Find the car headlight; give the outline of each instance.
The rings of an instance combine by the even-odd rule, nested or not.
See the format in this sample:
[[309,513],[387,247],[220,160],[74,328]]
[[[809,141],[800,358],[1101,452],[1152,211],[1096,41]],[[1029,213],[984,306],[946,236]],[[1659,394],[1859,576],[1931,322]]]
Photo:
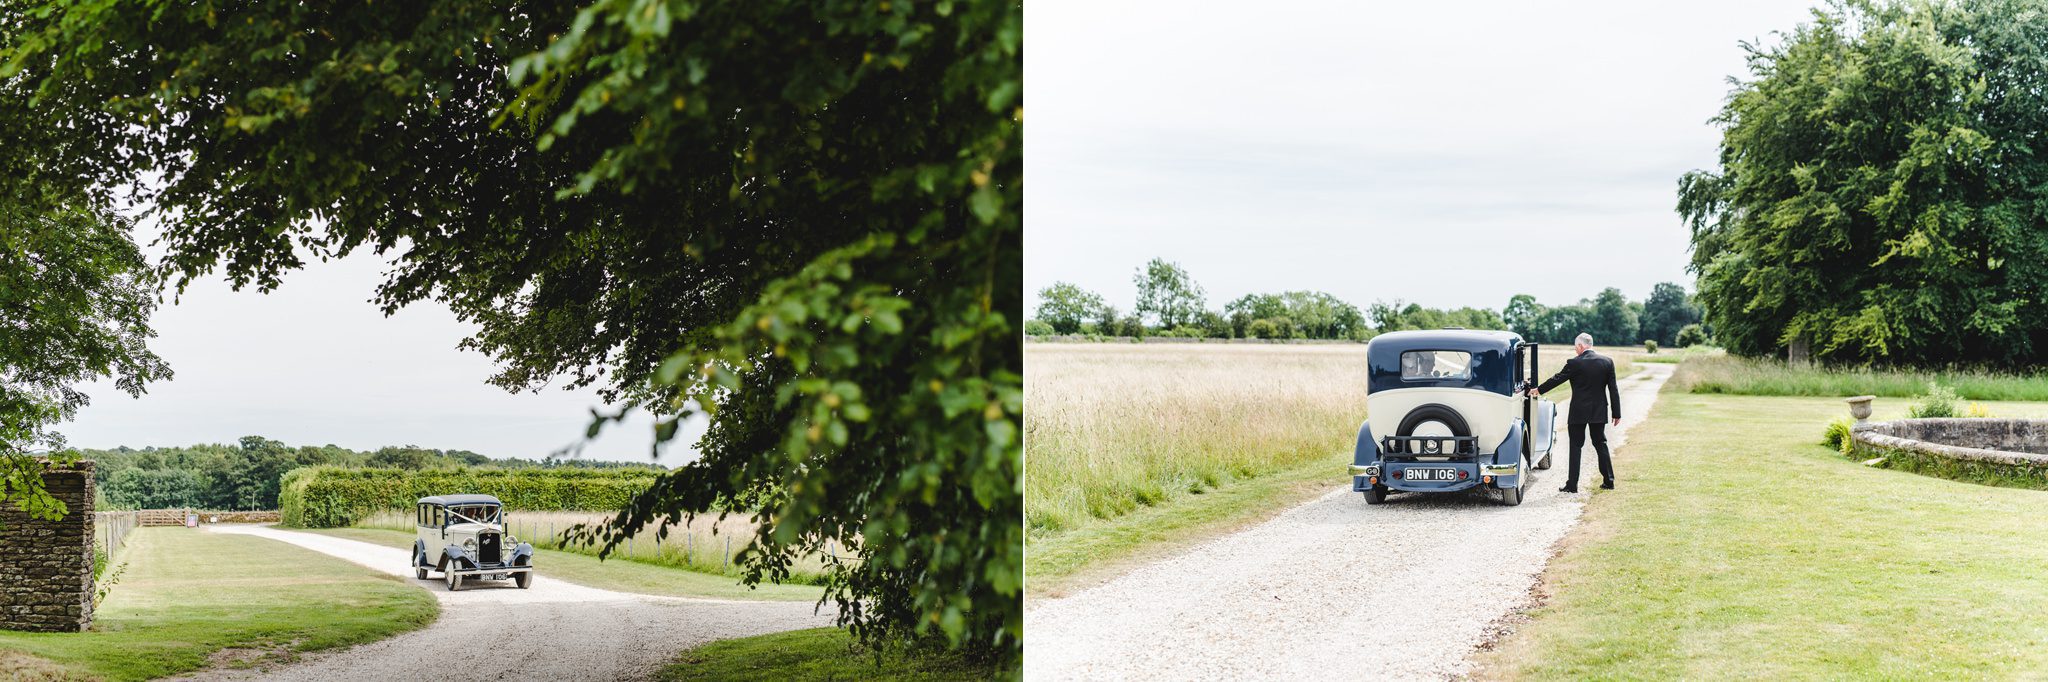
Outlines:
[[463,540],[463,546],[465,550],[474,551],[476,548],[476,540],[473,538]]
[[508,534],[505,537],[505,544],[511,546],[516,546],[520,543],[515,536]]

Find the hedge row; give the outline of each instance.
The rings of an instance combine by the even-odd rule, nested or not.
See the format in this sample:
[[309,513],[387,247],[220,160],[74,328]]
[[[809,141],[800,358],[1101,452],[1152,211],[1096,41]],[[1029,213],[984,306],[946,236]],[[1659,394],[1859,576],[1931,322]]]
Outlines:
[[631,497],[649,487],[658,474],[648,470],[531,469],[482,469],[474,468],[414,470],[319,466],[294,469],[283,476],[279,500],[283,524],[301,527],[345,527],[371,512],[388,509],[409,510],[421,497],[456,494],[488,494],[503,500],[509,511],[610,510],[622,508]]

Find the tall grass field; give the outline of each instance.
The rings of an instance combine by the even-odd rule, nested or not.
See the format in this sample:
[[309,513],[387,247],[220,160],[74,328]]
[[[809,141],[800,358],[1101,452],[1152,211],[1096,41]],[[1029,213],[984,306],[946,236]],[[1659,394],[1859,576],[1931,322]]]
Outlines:
[[1795,366],[1776,360],[1717,355],[1691,358],[1679,366],[1672,381],[1675,390],[1704,394],[1825,397],[1867,395],[1902,398],[1928,393],[1930,381],[1952,388],[1963,399],[2002,401],[2048,401],[2048,374],[2009,374],[1967,370],[1877,370]]
[[1365,413],[1365,345],[1357,344],[1309,345],[1195,344],[1033,344],[1026,345],[1026,516],[1030,534],[1041,537],[1116,518],[1139,509],[1320,460],[1330,461],[1349,449]]

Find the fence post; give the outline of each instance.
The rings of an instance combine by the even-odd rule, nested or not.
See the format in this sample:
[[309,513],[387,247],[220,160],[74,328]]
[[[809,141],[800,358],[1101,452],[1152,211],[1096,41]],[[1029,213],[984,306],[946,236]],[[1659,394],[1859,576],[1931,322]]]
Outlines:
[[730,541],[730,535],[726,535],[724,541],[724,552],[722,556],[722,568],[729,568],[731,556]]

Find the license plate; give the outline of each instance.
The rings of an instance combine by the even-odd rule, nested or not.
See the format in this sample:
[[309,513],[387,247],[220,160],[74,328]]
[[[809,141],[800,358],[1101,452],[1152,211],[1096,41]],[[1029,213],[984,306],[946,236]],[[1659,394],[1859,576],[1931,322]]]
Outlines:
[[1403,471],[1403,475],[1407,480],[1416,481],[1442,481],[1455,480],[1456,474],[1454,469],[1444,468],[1408,468]]

